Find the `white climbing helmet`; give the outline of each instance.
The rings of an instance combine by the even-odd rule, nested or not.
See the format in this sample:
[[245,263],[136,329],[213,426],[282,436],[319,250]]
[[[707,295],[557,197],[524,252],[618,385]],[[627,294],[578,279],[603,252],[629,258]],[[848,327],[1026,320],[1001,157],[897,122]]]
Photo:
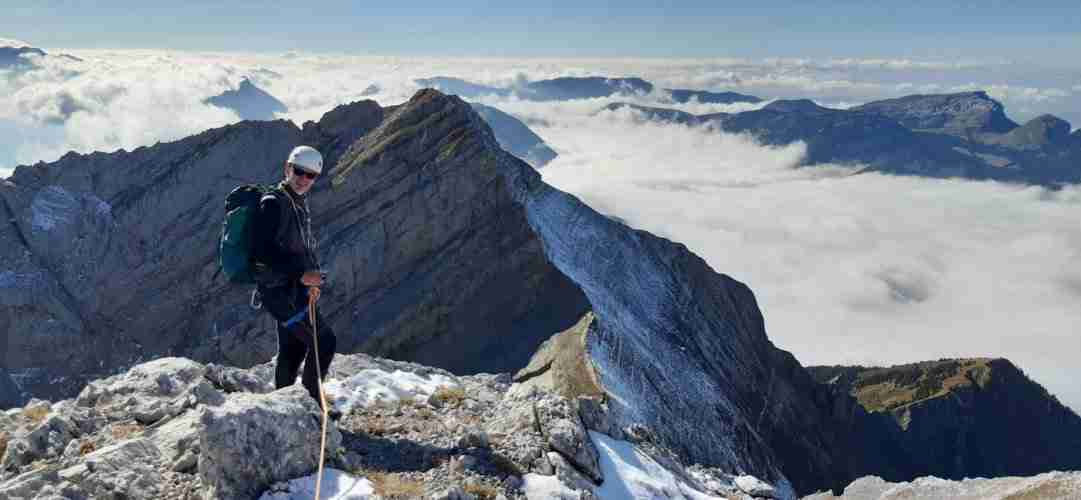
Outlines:
[[321,174],[323,163],[323,157],[317,150],[309,146],[302,145],[294,148],[289,155],[287,162],[310,172]]

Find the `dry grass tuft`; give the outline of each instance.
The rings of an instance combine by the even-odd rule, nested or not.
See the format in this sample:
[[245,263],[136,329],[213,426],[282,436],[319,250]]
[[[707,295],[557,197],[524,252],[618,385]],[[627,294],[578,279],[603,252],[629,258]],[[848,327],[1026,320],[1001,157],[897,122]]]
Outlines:
[[494,500],[500,493],[499,489],[489,485],[481,483],[470,483],[463,486],[463,491],[472,495],[481,500]]
[[459,387],[453,387],[443,386],[436,390],[433,397],[441,402],[445,405],[460,406],[465,399],[465,390]]
[[27,420],[33,425],[39,424],[47,417],[51,410],[49,406],[45,405],[37,405],[39,406],[30,407],[23,409],[20,414],[22,418]]
[[357,474],[366,478],[372,483],[375,493],[383,498],[390,500],[399,499],[409,499],[420,498],[424,496],[425,491],[423,482],[403,475],[385,472],[368,470],[355,471]]
[[8,440],[9,442],[9,436],[7,432],[0,431],[0,459],[2,459],[6,451]]
[[112,427],[111,432],[114,439],[119,440],[127,439],[143,431],[143,426],[136,423],[128,423],[124,424],[117,424]]
[[80,442],[79,448],[79,452],[81,456],[86,455],[95,451],[96,447],[94,443],[88,439]]

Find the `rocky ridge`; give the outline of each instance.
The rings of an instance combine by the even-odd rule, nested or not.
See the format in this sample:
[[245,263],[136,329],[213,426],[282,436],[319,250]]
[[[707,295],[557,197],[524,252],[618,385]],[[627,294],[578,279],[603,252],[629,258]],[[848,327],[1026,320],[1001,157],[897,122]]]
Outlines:
[[[593,423],[604,422],[604,406],[593,399],[570,399],[513,383],[507,375],[456,376],[437,369],[360,355],[344,355],[335,362],[326,389],[337,401],[351,401],[342,420],[329,430],[328,479],[324,491],[338,494],[333,498],[430,498],[434,499],[555,498],[606,498],[613,487],[625,480],[617,469],[608,468],[607,449],[594,444],[625,446],[635,451],[637,459],[658,465],[678,480],[669,483],[677,490],[648,490],[649,484],[621,483],[621,487],[657,495],[685,494],[705,498],[752,499],[752,495],[781,498],[777,491],[753,477],[730,475],[709,468],[685,466],[645,439],[617,440],[589,428],[582,411],[589,407]],[[165,358],[134,367],[126,373],[90,383],[77,398],[53,403],[38,401],[0,414],[5,434],[0,437],[0,497],[15,499],[70,498],[190,499],[285,498],[303,494],[295,480],[314,473],[318,457],[319,418],[315,402],[298,386],[271,392],[272,366],[262,365],[246,370],[197,363],[181,358]],[[343,475],[353,480],[353,494],[337,490]]]

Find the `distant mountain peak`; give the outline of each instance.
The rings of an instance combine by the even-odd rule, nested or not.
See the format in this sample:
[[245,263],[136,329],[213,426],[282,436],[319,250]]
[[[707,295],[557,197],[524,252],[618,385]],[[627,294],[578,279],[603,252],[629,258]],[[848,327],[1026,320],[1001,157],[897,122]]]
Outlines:
[[242,120],[273,120],[276,113],[284,113],[289,109],[280,100],[258,87],[248,79],[244,78],[235,90],[228,90],[216,96],[206,99],[204,102],[215,106],[235,110]]
[[882,115],[894,119],[910,129],[933,131],[965,137],[980,133],[1005,133],[1017,128],[1018,124],[1006,117],[1003,105],[982,90],[948,94],[918,94],[898,98],[876,101],[852,108],[852,110]]

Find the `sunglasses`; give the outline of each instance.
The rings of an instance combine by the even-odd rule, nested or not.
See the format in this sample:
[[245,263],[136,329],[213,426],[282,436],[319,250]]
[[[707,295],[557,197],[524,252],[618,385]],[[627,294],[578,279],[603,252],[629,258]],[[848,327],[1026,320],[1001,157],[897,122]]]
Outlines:
[[293,166],[293,171],[295,175],[305,177],[312,180],[316,179],[319,174],[306,171],[296,166]]

